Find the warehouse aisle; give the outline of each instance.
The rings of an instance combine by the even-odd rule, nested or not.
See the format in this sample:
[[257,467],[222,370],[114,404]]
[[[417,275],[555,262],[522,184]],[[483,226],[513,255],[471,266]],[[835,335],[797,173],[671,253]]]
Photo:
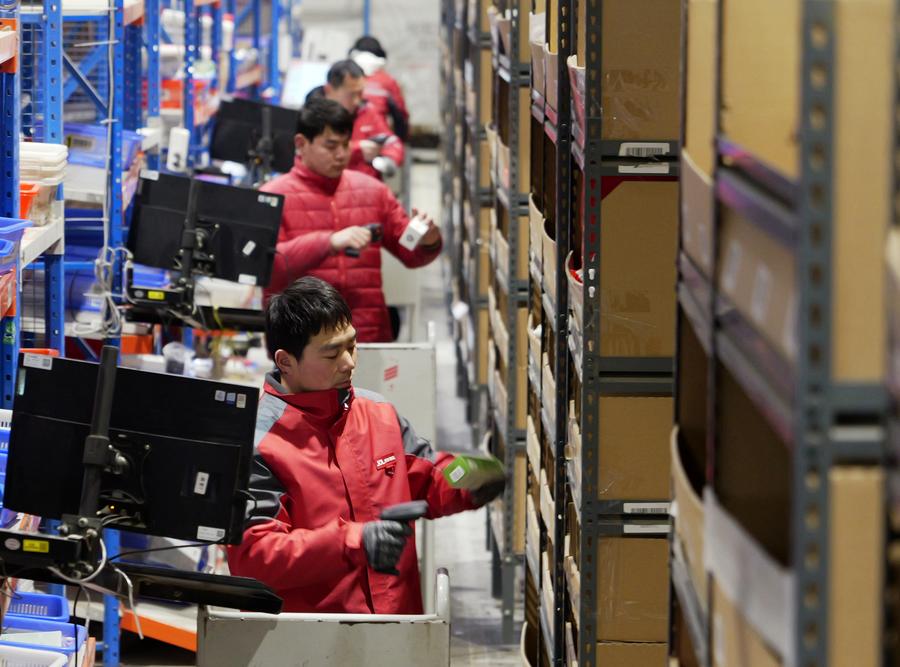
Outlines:
[[[485,549],[486,512],[481,510],[442,519],[436,522],[436,566],[449,569],[451,579],[453,634],[451,645],[453,667],[503,667],[521,664],[518,646],[502,646],[500,603],[490,595],[490,553]],[[465,419],[465,403],[456,396],[456,360],[448,318],[447,291],[449,267],[444,259],[418,271],[422,289],[422,321],[435,321],[437,337],[437,404],[438,446],[442,449],[459,450],[471,447],[471,430]],[[122,644],[122,665],[138,667],[183,667],[194,664],[194,654],[150,640],[141,641],[126,631]],[[440,219],[439,171],[434,152],[423,153],[413,169],[412,204]],[[516,608],[521,614],[522,604]],[[409,415],[414,424],[415,415]]]

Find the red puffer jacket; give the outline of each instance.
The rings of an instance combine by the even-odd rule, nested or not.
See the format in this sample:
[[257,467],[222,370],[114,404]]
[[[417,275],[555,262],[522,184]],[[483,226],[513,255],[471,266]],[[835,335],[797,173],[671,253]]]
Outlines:
[[400,113],[404,116],[408,123],[409,114],[402,91],[397,81],[382,68],[366,78],[364,97],[368,105],[374,107],[383,117],[387,118],[389,114],[388,99],[392,100]]
[[411,500],[426,500],[430,519],[474,508],[469,493],[449,487],[439,468],[451,457],[436,455],[427,441],[417,437],[410,425],[381,396],[361,390],[335,390],[290,394],[271,374],[258,407],[256,449],[249,489],[255,501],[248,505],[247,525],[241,545],[227,547],[231,574],[255,578],[269,585],[284,599],[284,612],[411,614],[423,613],[414,536],[410,537],[397,567],[399,576],[377,573],[369,566],[362,541],[363,523],[378,519],[383,508]]
[[[260,190],[285,195],[285,201],[271,281],[266,290],[266,297],[279,292],[296,279],[305,275],[312,275],[327,281],[339,290],[349,305],[360,342],[387,342],[393,339],[382,287],[381,262],[381,244],[409,268],[421,267],[433,261],[440,254],[441,244],[427,248],[420,246],[413,251],[403,248],[398,241],[410,220],[387,186],[358,172],[345,170],[339,179],[330,179],[311,172],[298,158],[292,171],[269,182]],[[347,227],[377,222],[382,225],[383,237],[381,243],[374,243],[363,250],[357,259],[331,253],[330,237],[334,232]]]
[[381,135],[387,135],[387,141],[382,145],[381,155],[394,161],[398,168],[403,166],[405,154],[403,143],[390,129],[384,116],[374,107],[368,104],[364,104],[357,110],[351,137],[351,158],[348,168],[352,170],[359,171],[380,180],[382,175],[370,164],[366,162],[358,143],[363,140],[370,140],[374,137]]

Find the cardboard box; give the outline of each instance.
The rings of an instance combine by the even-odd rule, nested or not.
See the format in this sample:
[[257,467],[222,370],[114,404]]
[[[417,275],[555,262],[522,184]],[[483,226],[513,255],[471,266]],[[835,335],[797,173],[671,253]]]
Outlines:
[[686,98],[685,150],[692,155],[691,165],[698,173],[711,174],[715,165],[714,149],[716,113],[717,11],[718,0],[689,0],[687,5],[685,94]]
[[838,467],[831,470],[829,477],[831,494],[830,515],[829,614],[828,643],[828,662],[832,665],[852,665],[856,667],[876,667],[881,664],[885,527],[884,515],[885,499],[885,478],[882,468]]
[[[837,0],[834,4],[835,92],[834,188],[833,248],[834,304],[832,371],[835,379],[842,382],[878,382],[883,375],[885,353],[883,344],[884,310],[870,306],[883,300],[883,276],[879,265],[885,230],[890,218],[892,159],[892,127],[894,54],[892,33],[893,3],[889,0]],[[724,8],[723,96],[722,124],[724,134],[790,178],[798,178],[801,74],[801,3],[797,0],[766,0],[752,3],[726,2]]]
[[542,231],[542,255],[543,283],[544,293],[548,294],[550,299],[554,306],[558,303],[557,294],[557,245],[555,239],[551,234],[555,235],[555,229],[552,222],[545,220]]
[[543,248],[543,234],[544,216],[534,202],[533,195],[529,195],[529,241],[531,257],[538,269],[542,270]]
[[681,226],[681,242],[683,250],[703,273],[709,278],[712,273],[713,246],[712,237],[714,214],[714,196],[712,179],[709,173],[699,168],[688,151],[684,150],[681,155],[681,205],[682,211]]
[[543,97],[546,91],[545,88],[546,84],[545,77],[545,65],[543,47],[543,43],[529,42],[531,57],[532,89],[537,92]]
[[639,398],[635,397],[601,396],[599,400],[598,416],[600,451],[597,459],[599,499],[644,501],[667,500],[671,497],[670,478],[670,438],[673,410],[672,397]]
[[546,410],[551,419],[555,416],[556,382],[553,373],[553,369],[550,365],[548,355],[543,352],[541,369],[542,375],[542,392],[541,397],[543,410]]
[[542,468],[540,472],[540,513],[545,525],[548,527],[548,537],[550,542],[554,542],[555,532],[553,528],[555,524],[555,505],[553,496],[548,481],[546,470]]
[[711,647],[714,667],[781,667],[782,662],[774,651],[768,647],[760,636],[742,615],[736,606],[727,596],[718,584],[714,582],[711,620],[712,628]]
[[557,51],[551,51],[551,46],[545,43],[543,47],[544,61],[545,87],[545,103],[554,111],[558,108],[559,80],[559,74],[558,70],[559,62],[559,56]]
[[[536,370],[540,371],[542,356],[541,340],[542,332],[542,325],[536,319],[533,313],[529,314],[527,337],[528,335],[528,352],[530,359],[529,363],[533,364]],[[537,380],[538,384],[535,388],[537,395],[540,396],[541,388],[541,379],[539,371]]]
[[668,540],[656,538],[611,537],[597,539],[597,582],[596,597],[597,603],[596,620],[597,638],[602,642],[667,642],[669,633],[668,612],[669,593]]
[[490,124],[486,125],[486,141],[488,145],[490,161],[489,166],[490,176],[492,184],[499,184],[499,166],[500,162],[499,151],[499,142],[496,127]]
[[[529,247],[528,238],[529,218],[522,216],[517,218],[518,222],[518,252],[514,278],[517,280],[527,281],[529,276],[528,259]],[[494,238],[497,266],[501,274],[508,277],[511,271],[510,262],[510,252],[508,240],[499,229]]]
[[677,230],[678,226],[678,183],[669,181],[622,181],[602,199],[601,254],[601,355],[638,357],[643,356],[670,356],[674,354],[675,339]]
[[892,228],[889,232],[886,246],[887,286],[886,302],[890,305],[888,309],[888,320],[889,342],[888,381],[895,391],[900,387],[900,229]]
[[530,495],[526,495],[526,548],[537,565],[540,561],[540,527],[538,517],[533,499]]
[[673,497],[677,511],[674,524],[677,538],[681,543],[683,552],[694,587],[701,605],[706,607],[708,586],[704,558],[704,529],[705,523],[704,508],[702,496],[692,485],[683,466],[679,443],[679,430],[677,426],[672,431],[671,441],[672,481]]
[[479,104],[476,117],[480,126],[486,125],[491,122],[492,114],[493,81],[492,68],[492,54],[490,49],[486,48],[481,48],[478,50],[480,63]]
[[754,325],[767,341],[789,361],[795,361],[797,351],[796,318],[799,301],[796,292],[795,264],[792,254],[785,246],[738,213],[723,207],[720,234],[720,254],[718,285],[749,323]]
[[[507,481],[513,484],[514,491],[513,498],[513,541],[511,547],[512,553],[523,554],[525,546],[526,483],[527,466],[525,452],[519,451],[516,455],[513,468]],[[502,528],[503,524],[504,510],[502,497],[491,502],[491,521],[499,542],[504,539]],[[507,545],[500,543],[501,548],[505,548]]]
[[668,647],[666,643],[636,643],[614,642],[598,642],[596,646],[596,664],[606,667],[667,667],[669,663],[668,652]]
[[566,259],[566,274],[568,294],[568,304],[572,319],[570,323],[570,330],[573,335],[580,336],[582,331],[583,321],[583,303],[584,299],[583,282],[579,280],[573,271],[574,265],[574,251],[571,251]]
[[526,451],[528,460],[536,477],[541,469],[541,445],[535,420],[529,414],[526,419]]
[[489,366],[488,361],[488,352],[490,345],[488,309],[482,307],[477,310],[477,359],[477,363],[475,376],[478,384],[482,386],[486,385],[488,381]]
[[[606,140],[639,141],[674,140],[681,136],[681,30],[682,14],[681,3],[656,0],[605,0],[603,7],[603,20],[601,36],[603,67],[600,80],[604,82],[601,100],[603,111],[602,138]],[[586,62],[582,43],[584,38],[579,34],[577,66],[585,67]]]

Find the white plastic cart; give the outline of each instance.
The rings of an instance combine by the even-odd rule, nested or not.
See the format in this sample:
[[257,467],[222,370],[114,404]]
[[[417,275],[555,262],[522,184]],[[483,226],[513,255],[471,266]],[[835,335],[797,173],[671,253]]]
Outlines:
[[450,663],[450,615],[449,576],[445,568],[436,572],[435,591],[435,608],[425,615],[354,615],[346,614],[324,615],[287,613],[276,615],[238,612],[202,607],[198,619],[197,648],[197,667],[358,667],[380,665],[395,667],[447,667]]

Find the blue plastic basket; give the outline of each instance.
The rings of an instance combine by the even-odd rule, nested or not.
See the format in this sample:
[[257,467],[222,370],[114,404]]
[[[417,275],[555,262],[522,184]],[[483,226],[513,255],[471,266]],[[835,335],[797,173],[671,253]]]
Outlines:
[[65,623],[69,620],[68,602],[64,596],[27,592],[23,593],[16,592],[13,596],[6,617],[21,617],[48,620]]
[[[68,159],[69,163],[101,168],[105,168],[107,157],[107,129],[103,126],[67,122],[64,129],[65,141],[69,149]],[[142,136],[135,131],[123,130],[122,135],[123,158],[126,165],[131,165],[142,143]]]
[[70,665],[80,664],[77,660],[79,653],[83,648],[87,637],[86,628],[78,625],[19,616],[7,615],[4,619],[3,631],[8,632],[12,630],[18,630],[26,632],[61,632],[63,639],[63,647],[49,647],[14,641],[14,635],[10,638],[0,641],[0,645],[7,645],[53,652],[67,656]]
[[23,235],[26,229],[32,226],[31,221],[11,218],[0,217],[0,240],[7,240],[17,244],[21,241]]

